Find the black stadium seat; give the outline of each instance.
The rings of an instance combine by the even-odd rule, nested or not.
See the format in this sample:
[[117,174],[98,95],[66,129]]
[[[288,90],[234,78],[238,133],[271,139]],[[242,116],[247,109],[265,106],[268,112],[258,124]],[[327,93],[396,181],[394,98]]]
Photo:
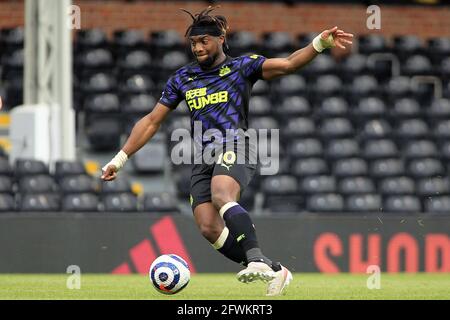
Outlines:
[[415,196],[411,195],[393,195],[388,197],[384,200],[383,207],[385,212],[392,213],[412,213],[416,214],[422,212],[422,205],[419,198]]
[[92,177],[86,174],[76,174],[72,175],[61,176],[59,184],[62,194],[76,193],[96,193],[98,188],[97,184]]
[[68,194],[63,197],[62,202],[62,210],[70,212],[95,212],[99,210],[99,199],[97,195],[93,193],[75,193],[73,194]]
[[313,212],[342,212],[344,209],[344,198],[340,194],[332,193],[325,194],[315,194],[307,197],[306,203],[306,207],[308,211]]
[[338,187],[339,193],[344,195],[357,194],[367,194],[374,193],[376,190],[375,185],[371,179],[367,177],[361,176],[356,176],[354,177],[350,177],[344,178],[338,182]]
[[174,196],[168,193],[152,194],[147,193],[144,197],[143,204],[143,210],[147,212],[154,213],[178,213],[179,209],[178,209],[174,200]]
[[59,211],[61,206],[60,201],[61,203],[60,195],[57,193],[39,193],[35,194],[26,194],[21,196],[19,202],[19,211],[42,212]]
[[11,212],[15,210],[16,208],[15,200],[13,195],[12,194],[4,193],[0,193],[0,212]]
[[383,207],[382,202],[382,198],[377,194],[373,194],[357,194],[348,196],[345,201],[345,210],[349,212],[361,213],[372,212],[380,212]]
[[380,180],[378,187],[379,193],[386,195],[412,195],[416,193],[415,183],[413,179],[407,176],[399,176],[397,177],[388,177]]
[[138,204],[137,197],[132,193],[128,193],[125,192],[121,193],[117,193],[105,195],[103,198],[104,211],[108,212],[134,212],[138,211]]
[[338,178],[342,177],[357,176],[364,176],[369,174],[369,168],[368,164],[365,160],[361,158],[354,157],[352,158],[346,158],[334,161],[333,166],[333,174]]

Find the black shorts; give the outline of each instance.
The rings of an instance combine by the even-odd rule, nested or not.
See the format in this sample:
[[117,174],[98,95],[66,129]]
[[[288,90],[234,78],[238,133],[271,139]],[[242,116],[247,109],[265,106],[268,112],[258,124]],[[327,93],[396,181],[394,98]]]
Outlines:
[[207,164],[194,164],[192,169],[191,184],[191,189],[190,202],[193,211],[197,205],[207,202],[211,202],[211,181],[213,176],[218,175],[226,175],[235,179],[239,183],[241,194],[248,185],[255,174],[256,168],[256,164],[250,164],[246,156],[246,163],[238,163],[234,161],[236,158],[236,153],[230,150],[230,152],[223,154],[219,163]]

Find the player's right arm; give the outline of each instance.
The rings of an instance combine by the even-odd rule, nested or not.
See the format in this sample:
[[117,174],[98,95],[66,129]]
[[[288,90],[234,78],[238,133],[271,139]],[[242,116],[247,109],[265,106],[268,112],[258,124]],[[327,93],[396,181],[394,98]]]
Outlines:
[[122,167],[126,160],[130,157],[146,144],[154,135],[156,133],[160,126],[167,116],[173,109],[170,108],[161,103],[157,103],[153,110],[148,114],[139,120],[134,126],[129,137],[120,152],[106,165],[102,169],[103,173],[101,178],[106,181],[110,181],[116,178],[118,170]]

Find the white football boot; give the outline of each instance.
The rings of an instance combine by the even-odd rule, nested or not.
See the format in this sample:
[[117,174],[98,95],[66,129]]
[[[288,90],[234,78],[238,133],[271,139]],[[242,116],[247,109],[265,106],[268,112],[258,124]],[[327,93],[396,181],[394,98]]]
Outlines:
[[237,275],[237,279],[244,283],[249,283],[255,281],[255,280],[270,281],[275,278],[275,273],[270,266],[262,262],[250,262],[247,267],[247,268],[241,271]]
[[276,296],[281,295],[284,291],[284,290],[289,284],[293,279],[292,273],[286,268],[283,265],[281,269],[282,270],[275,272],[275,278],[268,283],[267,294],[265,295],[270,296]]

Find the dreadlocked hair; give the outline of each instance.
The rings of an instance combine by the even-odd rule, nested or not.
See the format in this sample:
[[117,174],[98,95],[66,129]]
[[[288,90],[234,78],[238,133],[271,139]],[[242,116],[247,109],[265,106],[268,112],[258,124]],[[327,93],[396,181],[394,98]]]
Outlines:
[[199,13],[194,15],[190,12],[184,9],[180,9],[190,15],[193,21],[191,25],[186,29],[185,38],[189,34],[193,27],[198,27],[215,26],[219,28],[222,32],[225,37],[226,33],[229,28],[228,23],[225,17],[221,15],[217,15],[213,16],[209,15],[210,12],[219,7],[219,6],[214,7],[210,6]]

